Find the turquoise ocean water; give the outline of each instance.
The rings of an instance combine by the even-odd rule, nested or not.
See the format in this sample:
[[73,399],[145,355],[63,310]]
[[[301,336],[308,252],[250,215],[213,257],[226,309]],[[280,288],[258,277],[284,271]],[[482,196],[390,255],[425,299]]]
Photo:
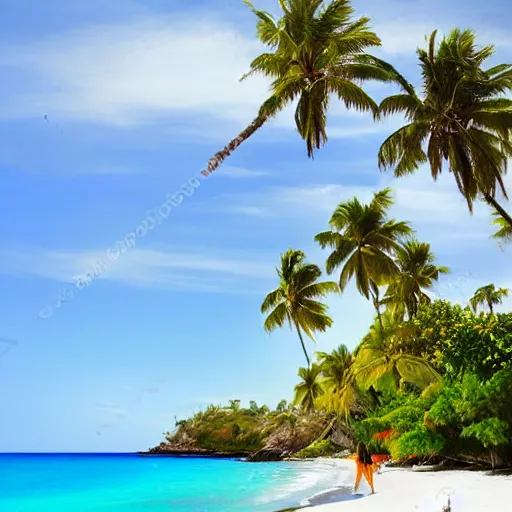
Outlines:
[[195,458],[139,457],[135,455],[103,454],[0,454],[0,512],[164,512],[267,512],[298,505],[310,496],[327,489],[342,486],[342,492],[349,492],[349,482],[353,477],[349,472],[328,461],[263,463],[248,463],[232,460]]

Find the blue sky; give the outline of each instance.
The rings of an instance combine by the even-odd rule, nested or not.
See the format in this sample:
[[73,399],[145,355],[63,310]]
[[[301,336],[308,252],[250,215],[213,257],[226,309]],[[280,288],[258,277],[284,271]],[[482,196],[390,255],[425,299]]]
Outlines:
[[[306,158],[304,145],[294,131],[292,106],[236,151],[220,172],[205,180],[161,225],[149,232],[85,289],[75,289],[73,299],[55,308],[62,286],[72,285],[73,276],[86,273],[119,240],[139,226],[146,214],[202,169],[209,157],[253,118],[269,87],[261,78],[237,82],[261,47],[254,38],[254,15],[239,1],[187,2],[112,0],[48,0],[44,5],[23,0],[4,6],[0,27],[0,171],[2,175],[0,245],[0,344],[0,385],[0,451],[133,451],[157,444],[174,422],[210,402],[253,399],[274,406],[282,398],[291,399],[298,366],[304,363],[298,340],[287,330],[269,335],[263,331],[259,306],[265,294],[276,285],[275,266],[287,247],[301,248],[320,266],[325,258],[311,238],[325,227],[335,204],[354,195],[367,200],[375,190],[391,184],[397,196],[393,216],[411,221],[420,239],[430,242],[440,262],[452,268],[435,293],[463,303],[477,287],[490,282],[512,287],[509,253],[500,251],[492,241],[487,207],[479,204],[471,218],[449,175],[434,184],[426,169],[398,182],[376,170],[376,149],[401,119],[374,124],[368,116],[347,112],[333,101],[329,123],[329,144],[311,161]],[[415,84],[419,78],[414,51],[433,28],[470,27],[478,31],[480,42],[497,44],[496,62],[512,61],[512,39],[506,28],[511,8],[501,1],[429,2],[428,11],[418,2],[355,2],[357,13],[370,15],[385,46],[376,52],[396,65]],[[372,308],[351,286],[342,297],[329,299],[335,327],[317,339],[319,350],[329,350],[342,343],[354,348],[372,320]],[[393,89],[370,83],[367,88],[379,100]],[[53,315],[41,320],[38,313],[50,304]],[[275,2],[264,0],[256,4],[275,12]]]

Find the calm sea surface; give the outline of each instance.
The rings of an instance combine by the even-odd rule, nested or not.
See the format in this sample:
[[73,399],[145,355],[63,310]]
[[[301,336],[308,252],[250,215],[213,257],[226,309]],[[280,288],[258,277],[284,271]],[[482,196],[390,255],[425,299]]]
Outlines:
[[0,512],[137,512],[142,511],[161,512],[267,512],[298,505],[305,499],[323,490],[339,486],[349,485],[353,477],[349,471],[336,467],[330,461],[262,463],[248,463],[232,460],[193,458],[139,457],[135,455],[103,454],[0,454]]

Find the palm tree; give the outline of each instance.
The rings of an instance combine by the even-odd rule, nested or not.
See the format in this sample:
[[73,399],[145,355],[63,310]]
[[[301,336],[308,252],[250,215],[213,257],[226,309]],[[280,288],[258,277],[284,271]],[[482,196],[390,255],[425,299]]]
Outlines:
[[492,222],[498,229],[496,233],[490,237],[497,240],[500,246],[504,244],[512,242],[512,226],[502,217],[498,211],[494,210],[492,214],[495,218]]
[[419,49],[418,54],[422,71],[424,95],[419,97],[412,86],[406,87],[403,93],[386,98],[380,104],[381,114],[404,113],[408,123],[388,137],[379,149],[378,160],[380,168],[394,168],[394,175],[399,177],[416,171],[421,164],[428,163],[434,180],[441,174],[444,162],[448,162],[449,171],[454,175],[459,190],[466,200],[471,213],[474,200],[481,196],[488,203],[512,226],[512,217],[495,201],[498,189],[507,197],[503,179],[508,158],[512,157],[512,144],[509,139],[512,127],[512,101],[503,95],[512,89],[512,66],[503,64],[484,70],[481,65],[495,52],[492,46],[477,48],[475,44],[475,34],[469,30],[461,31],[456,29],[443,39],[436,51],[436,31],[430,35],[428,51]]
[[412,239],[404,242],[396,251],[396,263],[399,269],[397,274],[389,285],[382,303],[387,305],[389,310],[398,318],[403,319],[406,312],[409,319],[417,315],[419,303],[430,303],[432,299],[422,290],[432,288],[441,275],[450,272],[447,267],[435,265],[435,256],[430,249],[430,244]]
[[361,394],[355,385],[352,369],[354,360],[352,355],[345,345],[341,345],[331,353],[319,352],[316,354],[319,361],[323,377],[322,382],[326,392],[319,397],[316,402],[316,406],[331,413],[335,413],[339,420],[344,416],[346,420],[351,412],[356,411],[361,400]]
[[326,297],[330,293],[339,291],[337,284],[333,282],[317,282],[321,275],[321,271],[317,265],[305,263],[306,255],[300,250],[288,249],[281,257],[281,267],[276,269],[280,280],[279,286],[267,295],[261,306],[261,313],[270,312],[263,326],[268,333],[279,327],[283,327],[287,320],[290,328],[295,327],[298,335],[309,367],[310,361],[302,335],[303,331],[314,342],[313,332],[323,332],[332,325],[332,320],[327,314],[327,305],[314,299]]
[[396,73],[389,64],[364,53],[367,48],[381,46],[381,41],[369,27],[369,18],[363,17],[353,20],[354,11],[348,0],[333,0],[327,3],[322,0],[280,0],[281,18],[276,20],[269,14],[254,7],[248,0],[244,0],[257,17],[257,37],[270,50],[252,60],[250,72],[243,76],[242,80],[253,74],[259,74],[272,79],[271,95],[263,104],[251,124],[208,161],[207,169],[201,172],[206,176],[215,171],[229,155],[288,104],[298,99],[295,116],[298,132],[306,142],[308,155],[312,156],[314,147],[318,148],[327,141],[326,120],[330,96],[335,95],[349,108],[371,112],[378,117],[378,105],[360,86],[365,80],[395,81]]
[[372,386],[377,390],[382,390],[390,387],[397,389],[402,382],[410,383],[422,389],[435,382],[440,381],[440,376],[423,358],[410,355],[394,349],[395,341],[400,339],[403,329],[407,329],[396,322],[395,318],[387,310],[382,316],[382,326],[374,324],[358,348],[354,363],[354,374],[359,385],[366,389]]
[[288,405],[287,400],[283,399],[278,404],[275,410],[281,413],[284,412],[287,408]]
[[324,393],[324,388],[321,381],[321,366],[314,362],[310,367],[306,368],[300,367],[298,373],[299,377],[303,380],[294,387],[295,394],[294,399],[294,403],[307,411],[314,409],[317,398]]
[[407,222],[399,222],[387,218],[388,209],[393,203],[391,196],[391,189],[387,188],[374,194],[373,200],[367,205],[361,204],[357,198],[339,204],[329,222],[332,230],[316,234],[315,239],[322,248],[330,247],[333,251],[326,261],[326,269],[328,274],[332,273],[343,264],[339,280],[339,286],[342,293],[350,280],[355,276],[357,289],[368,299],[371,297],[379,319],[381,315],[379,287],[385,284],[398,272],[398,268],[393,259],[394,252],[398,249],[400,241],[405,237],[410,235],[413,231]]
[[491,314],[493,314],[493,306],[502,303],[503,298],[508,297],[509,289],[505,288],[496,288],[494,284],[490,284],[485,286],[478,288],[473,296],[469,300],[472,309],[476,313],[479,306],[487,306],[489,309]]
[[324,377],[323,381],[326,388],[330,390],[335,391],[342,389],[346,382],[352,363],[352,355],[346,346],[342,344],[331,353],[317,352],[316,355],[320,365],[322,373]]

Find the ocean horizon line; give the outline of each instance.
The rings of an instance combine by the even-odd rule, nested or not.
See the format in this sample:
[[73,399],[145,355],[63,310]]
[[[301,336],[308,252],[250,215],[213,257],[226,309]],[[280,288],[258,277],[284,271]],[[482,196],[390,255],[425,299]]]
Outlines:
[[106,452],[78,452],[73,451],[67,452],[42,452],[44,451],[36,452],[28,451],[26,452],[0,452],[0,456],[3,455],[138,455],[138,451]]

